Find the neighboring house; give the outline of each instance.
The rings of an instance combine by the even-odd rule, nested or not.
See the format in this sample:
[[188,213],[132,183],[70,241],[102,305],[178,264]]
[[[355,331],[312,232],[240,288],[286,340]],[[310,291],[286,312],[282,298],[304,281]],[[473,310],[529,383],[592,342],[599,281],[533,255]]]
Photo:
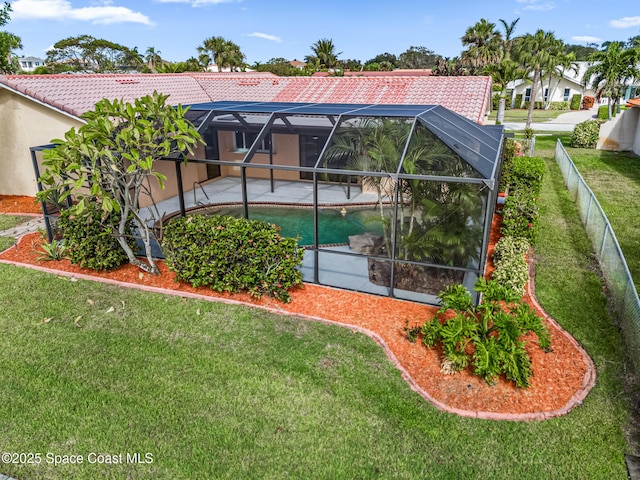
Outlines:
[[[26,75],[0,76],[0,163],[3,174],[0,178],[0,194],[34,195],[37,190],[29,148],[47,144],[53,139],[62,138],[69,129],[84,124],[81,116],[103,98],[132,100],[156,91],[169,95],[169,104],[193,104],[223,101],[297,103],[323,103],[356,105],[373,104],[440,105],[478,124],[482,124],[490,108],[491,77],[439,77],[427,76],[405,77],[277,77],[270,73],[220,73],[89,75]],[[250,143],[246,136],[229,134],[229,138],[216,145],[211,144],[195,154],[201,158],[208,158],[217,148],[219,156],[226,155],[234,158]],[[186,186],[216,176],[202,164],[190,164],[183,170],[183,181]],[[167,182],[167,190],[161,193],[163,198],[175,195],[174,182]],[[286,151],[283,143],[279,148],[282,153]],[[165,173],[175,175],[170,169]]]
[[38,67],[45,66],[45,60],[43,59],[31,56],[26,57],[19,57],[19,62],[21,70],[25,72],[30,72],[34,71]]
[[[583,77],[585,72],[589,66],[589,62],[582,61],[576,62],[577,70],[570,69],[566,69],[561,77],[555,74],[551,76],[551,81],[549,84],[549,77],[545,78],[543,87],[538,86],[535,101],[540,102],[570,102],[574,94],[579,94],[582,96],[589,95],[593,96],[594,92],[591,87],[585,88],[582,83]],[[523,103],[531,101],[532,87],[532,79],[533,75],[532,73],[529,81],[519,80],[508,83],[508,90],[512,90],[511,103],[511,108],[522,108],[524,105],[515,105],[516,96],[521,94]]]
[[303,70],[307,64],[305,62],[294,59],[288,63],[293,67],[298,69],[299,70]]

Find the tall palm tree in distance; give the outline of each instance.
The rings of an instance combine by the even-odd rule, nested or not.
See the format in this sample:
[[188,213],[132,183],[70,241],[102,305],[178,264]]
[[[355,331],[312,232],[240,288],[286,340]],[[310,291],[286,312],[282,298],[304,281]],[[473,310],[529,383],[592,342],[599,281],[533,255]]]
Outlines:
[[514,56],[521,66],[531,73],[533,73],[533,81],[531,91],[531,95],[526,124],[526,128],[530,128],[532,122],[533,112],[535,101],[543,70],[549,65],[549,60],[559,49],[563,49],[563,42],[557,39],[554,33],[550,31],[546,32],[539,28],[535,34],[527,34],[519,38],[514,46],[513,52]]
[[623,42],[609,42],[603,50],[595,52],[589,57],[590,65],[582,78],[585,85],[592,83],[595,89],[595,96],[598,101],[603,97],[608,97],[608,115],[611,119],[613,105],[617,103],[622,96],[626,81],[640,78],[640,69],[636,66],[640,60],[640,54],[637,48],[625,48]]
[[503,19],[499,19],[499,22],[504,26],[505,34],[502,40],[502,47],[503,53],[502,58],[507,60],[511,60],[511,51],[513,47],[514,42],[513,33],[518,22],[521,18],[517,18],[509,23]]
[[145,54],[145,61],[152,67],[150,68],[154,70],[161,64],[162,60],[161,56],[161,52],[155,49],[155,47],[151,46],[146,49]]
[[338,60],[338,56],[343,52],[336,53],[336,48],[331,39],[324,38],[319,40],[310,47],[314,54],[313,56],[307,56],[305,60],[308,63],[315,63],[319,69],[325,68],[330,69],[336,67]]
[[245,56],[241,51],[240,47],[235,43],[220,36],[214,36],[204,40],[201,46],[197,48],[201,59],[203,54],[210,55],[220,72],[226,67],[228,67],[233,70],[242,67],[244,63]]
[[461,39],[463,45],[469,48],[462,52],[461,58],[466,64],[474,67],[481,68],[488,64],[495,63],[501,60],[502,54],[502,37],[494,24],[483,18],[473,26],[468,28]]

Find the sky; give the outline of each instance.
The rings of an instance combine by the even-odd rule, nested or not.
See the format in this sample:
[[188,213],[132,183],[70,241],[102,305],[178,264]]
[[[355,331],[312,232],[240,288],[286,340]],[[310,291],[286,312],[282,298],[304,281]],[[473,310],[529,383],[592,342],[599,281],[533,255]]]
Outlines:
[[208,37],[221,36],[239,45],[249,65],[277,57],[302,60],[311,53],[311,46],[320,39],[332,39],[340,59],[357,59],[363,62],[385,52],[398,55],[412,46],[423,46],[445,57],[458,56],[463,49],[460,39],[468,28],[484,17],[501,28],[499,18],[510,22],[519,18],[514,34],[521,35],[541,29],[552,32],[567,43],[585,45],[590,42],[625,40],[640,33],[640,0],[617,0],[610,5],[600,0],[284,0],[10,0],[13,10],[10,21],[4,28],[21,38],[24,48],[16,53],[21,56],[45,57],[48,49],[61,39],[86,34],[138,49],[142,54],[151,46],[167,61],[181,61],[198,54],[197,47]]

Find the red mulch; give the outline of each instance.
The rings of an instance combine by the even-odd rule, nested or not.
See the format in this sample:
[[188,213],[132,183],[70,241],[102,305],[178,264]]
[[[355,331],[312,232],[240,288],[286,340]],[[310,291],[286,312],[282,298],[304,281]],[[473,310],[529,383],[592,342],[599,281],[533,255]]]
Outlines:
[[42,210],[35,197],[10,195],[0,195],[0,214],[42,214]]
[[[215,292],[206,288],[194,288],[187,284],[174,282],[174,276],[160,261],[161,276],[142,274],[136,267],[126,265],[113,272],[98,273],[72,265],[69,261],[37,262],[32,249],[39,240],[37,234],[24,236],[17,247],[13,247],[1,254],[0,259],[39,266],[61,271],[87,275],[133,284],[238,301],[290,313],[319,318],[373,331],[396,358],[399,365],[411,377],[408,381],[445,409],[465,411],[457,413],[488,418],[508,418],[503,414],[520,416],[509,419],[545,418],[545,415],[530,415],[537,413],[553,416],[564,413],[579,403],[593,385],[594,377],[593,365],[573,339],[560,329],[552,320],[548,321],[552,342],[552,351],[545,353],[539,347],[533,333],[527,347],[531,356],[534,375],[529,388],[519,389],[504,379],[499,379],[496,385],[490,386],[467,370],[454,375],[445,375],[440,372],[440,360],[436,351],[428,349],[420,343],[409,343],[402,332],[407,319],[411,325],[422,323],[433,315],[435,308],[421,304],[309,284],[292,292],[293,301],[287,305],[270,298],[255,300],[245,294],[228,294]],[[499,224],[494,222],[492,245],[499,237]],[[528,300],[536,305],[535,300],[527,296]],[[477,412],[490,412],[487,416]]]

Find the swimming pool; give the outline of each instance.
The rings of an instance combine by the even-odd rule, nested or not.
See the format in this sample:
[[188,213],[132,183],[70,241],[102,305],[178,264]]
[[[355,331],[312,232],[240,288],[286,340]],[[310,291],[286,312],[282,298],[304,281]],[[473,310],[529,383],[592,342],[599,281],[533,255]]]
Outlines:
[[[379,211],[371,205],[366,207],[336,207],[319,207],[318,214],[319,244],[325,245],[332,244],[347,244],[349,235],[357,235],[369,232],[383,236],[383,226]],[[313,245],[314,226],[313,221],[313,209],[287,206],[261,206],[249,205],[249,219],[262,220],[279,226],[283,237],[299,237],[299,245],[306,246]],[[242,206],[224,206],[215,209],[214,215],[230,215],[236,217],[243,217],[243,211]]]

